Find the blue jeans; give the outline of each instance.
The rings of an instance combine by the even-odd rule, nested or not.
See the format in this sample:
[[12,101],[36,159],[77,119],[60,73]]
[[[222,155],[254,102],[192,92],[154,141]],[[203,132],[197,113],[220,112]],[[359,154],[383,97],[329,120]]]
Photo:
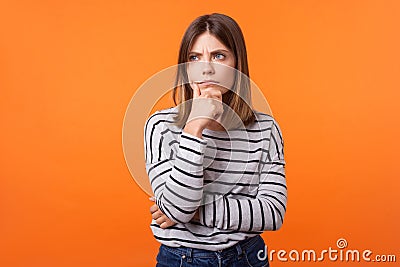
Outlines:
[[156,267],[203,267],[209,266],[228,267],[244,267],[248,266],[253,267],[269,267],[269,264],[265,244],[261,236],[259,235],[244,240],[231,247],[218,251],[213,251],[184,247],[171,247],[161,244],[157,258],[157,263]]

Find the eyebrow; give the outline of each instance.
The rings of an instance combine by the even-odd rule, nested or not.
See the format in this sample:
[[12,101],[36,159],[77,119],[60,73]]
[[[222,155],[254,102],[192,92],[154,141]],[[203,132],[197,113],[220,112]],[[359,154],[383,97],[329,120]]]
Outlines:
[[[223,52],[230,53],[230,51],[220,48],[222,49],[217,49],[210,52],[212,54],[213,54],[217,52]],[[202,55],[202,53],[200,52],[194,51],[190,51],[189,54],[193,54]]]

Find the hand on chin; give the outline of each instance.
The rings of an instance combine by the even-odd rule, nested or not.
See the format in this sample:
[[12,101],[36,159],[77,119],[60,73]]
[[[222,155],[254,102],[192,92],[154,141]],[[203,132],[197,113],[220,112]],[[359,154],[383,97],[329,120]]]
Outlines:
[[221,94],[227,93],[228,89],[222,86],[215,84],[209,84],[205,85],[201,84],[199,85],[200,89],[201,92],[212,91],[217,90],[221,92]]

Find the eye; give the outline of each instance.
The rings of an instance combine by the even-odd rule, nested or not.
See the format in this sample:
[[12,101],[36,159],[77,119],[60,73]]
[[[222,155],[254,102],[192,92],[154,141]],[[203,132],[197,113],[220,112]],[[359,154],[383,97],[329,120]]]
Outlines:
[[214,57],[214,58],[218,60],[221,60],[225,58],[225,55],[221,53],[216,54]]
[[198,56],[194,55],[190,55],[189,57],[189,61],[198,61]]

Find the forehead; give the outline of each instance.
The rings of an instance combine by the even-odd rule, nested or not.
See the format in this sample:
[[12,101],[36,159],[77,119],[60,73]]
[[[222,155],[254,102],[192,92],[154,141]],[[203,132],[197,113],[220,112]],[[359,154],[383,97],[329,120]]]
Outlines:
[[219,39],[210,33],[208,32],[204,32],[196,37],[190,50],[188,51],[195,52],[201,52],[209,50],[213,50],[220,49],[229,50]]

